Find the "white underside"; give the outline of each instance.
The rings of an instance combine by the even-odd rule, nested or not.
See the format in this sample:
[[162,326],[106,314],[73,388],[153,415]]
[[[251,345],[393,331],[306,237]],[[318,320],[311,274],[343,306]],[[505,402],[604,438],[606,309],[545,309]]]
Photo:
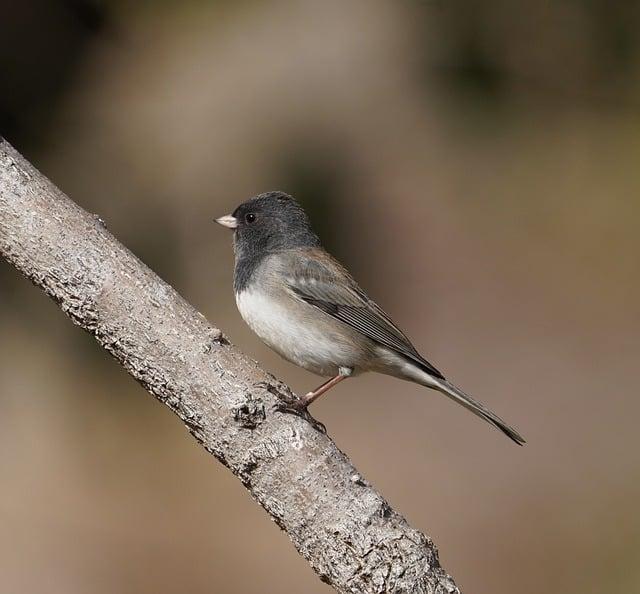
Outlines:
[[435,389],[441,389],[441,385],[438,379],[424,371],[415,364],[391,350],[381,346],[378,351],[378,358],[373,368],[376,371],[426,386]]
[[236,302],[241,315],[250,328],[269,346],[289,361],[322,376],[336,376],[340,368],[355,368],[358,363],[358,351],[348,339],[333,330],[335,323],[330,319],[325,320],[321,312],[311,310],[312,306],[301,302],[289,301],[292,297],[285,298],[287,306],[267,293],[261,292],[252,287],[236,295]]

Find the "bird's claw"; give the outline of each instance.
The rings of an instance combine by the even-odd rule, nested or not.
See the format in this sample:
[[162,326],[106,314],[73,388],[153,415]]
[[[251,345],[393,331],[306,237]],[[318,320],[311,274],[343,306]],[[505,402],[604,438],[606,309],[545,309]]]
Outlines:
[[273,410],[285,414],[292,414],[304,419],[318,431],[324,434],[327,434],[326,426],[322,423],[314,418],[309,412],[303,400],[297,399],[295,402],[281,400],[274,405]]
[[283,414],[292,414],[304,419],[320,432],[326,435],[327,431],[325,425],[314,418],[309,412],[306,404],[304,400],[299,398],[283,383],[276,380],[274,383],[262,381],[255,385],[263,388],[276,397],[278,401],[273,407],[273,412],[279,412]]

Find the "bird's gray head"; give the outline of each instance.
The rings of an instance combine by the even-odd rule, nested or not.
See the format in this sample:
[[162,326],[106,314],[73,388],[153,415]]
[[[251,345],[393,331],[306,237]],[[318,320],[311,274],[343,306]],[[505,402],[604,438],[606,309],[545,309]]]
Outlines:
[[316,247],[320,245],[319,239],[311,229],[306,213],[294,198],[283,192],[275,191],[258,195],[238,206],[232,214],[216,219],[218,223],[234,230],[234,246],[237,259],[260,258],[272,253],[298,247]]
[[320,241],[311,229],[306,214],[300,205],[290,196],[282,192],[269,192],[257,196],[238,206],[232,214],[215,220],[220,224],[234,230],[234,249],[235,253],[234,288],[236,292],[240,292],[248,286],[260,264],[267,256],[290,249],[320,247]]

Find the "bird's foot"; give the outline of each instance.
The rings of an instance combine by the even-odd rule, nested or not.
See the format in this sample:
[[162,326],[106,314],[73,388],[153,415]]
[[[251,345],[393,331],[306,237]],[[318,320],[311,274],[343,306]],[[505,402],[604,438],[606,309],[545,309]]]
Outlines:
[[308,409],[304,400],[296,397],[293,401],[281,399],[273,407],[274,411],[286,414],[292,414],[304,419],[320,432],[326,435],[327,431],[325,425],[313,417],[308,410]]
[[275,383],[265,382],[260,382],[256,384],[265,389],[276,397],[278,401],[273,407],[273,411],[285,414],[293,414],[309,422],[315,429],[324,434],[327,433],[325,425],[314,418],[308,411],[306,398],[298,398],[286,385],[276,381]]

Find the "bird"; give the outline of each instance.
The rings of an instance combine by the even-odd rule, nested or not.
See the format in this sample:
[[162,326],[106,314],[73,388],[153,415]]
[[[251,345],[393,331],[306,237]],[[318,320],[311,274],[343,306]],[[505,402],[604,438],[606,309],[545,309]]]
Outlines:
[[272,191],[257,195],[239,205],[231,214],[215,219],[217,223],[232,230],[235,260],[233,285],[237,307],[244,321],[263,342],[285,359],[328,380],[298,400],[300,410],[306,411],[309,405],[345,379],[367,372],[377,372],[419,384],[442,393],[501,431],[518,445],[526,443],[521,435],[493,412],[452,383],[432,364],[423,357],[385,311],[371,299],[352,277],[348,270],[323,248],[303,208],[292,196],[280,191]]

